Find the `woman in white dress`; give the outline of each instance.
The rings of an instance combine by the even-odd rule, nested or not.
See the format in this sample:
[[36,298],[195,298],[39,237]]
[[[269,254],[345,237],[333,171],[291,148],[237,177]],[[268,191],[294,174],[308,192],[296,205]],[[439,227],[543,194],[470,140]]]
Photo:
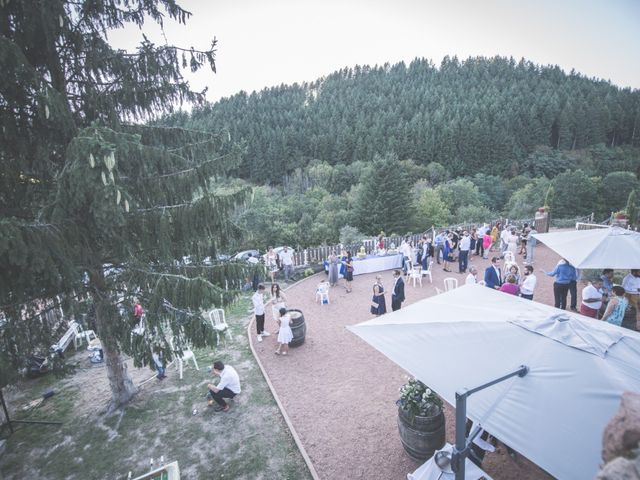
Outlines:
[[278,341],[278,347],[275,352],[275,354],[280,355],[287,355],[289,347],[289,343],[293,340],[293,334],[290,325],[291,319],[285,308],[281,308],[279,312],[280,317],[278,318],[279,329],[277,341]]
[[265,262],[267,270],[270,275],[272,284],[275,283],[275,276],[279,269],[277,262],[278,257],[272,246],[269,246],[267,254],[265,256]]
[[515,259],[517,254],[519,237],[516,233],[516,232],[515,228],[512,228],[509,235],[507,237],[507,251],[509,251],[513,253],[513,258]]

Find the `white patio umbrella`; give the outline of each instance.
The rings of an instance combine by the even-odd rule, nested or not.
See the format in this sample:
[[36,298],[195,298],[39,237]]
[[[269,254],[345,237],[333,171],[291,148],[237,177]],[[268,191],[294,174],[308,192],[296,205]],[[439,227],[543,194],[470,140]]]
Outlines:
[[603,429],[615,413],[623,391],[640,391],[640,333],[634,332],[477,285],[468,285],[413,304],[400,310],[348,328],[454,405],[456,390],[475,387],[500,377],[523,365],[529,366],[530,372],[523,378],[515,377],[472,395],[467,402],[468,417],[556,477],[563,479],[580,479],[593,478],[600,464]]
[[587,230],[578,230],[536,234],[532,235],[537,239],[564,258],[577,268],[582,269],[599,269],[606,268],[629,269],[640,269],[640,233],[616,227]]

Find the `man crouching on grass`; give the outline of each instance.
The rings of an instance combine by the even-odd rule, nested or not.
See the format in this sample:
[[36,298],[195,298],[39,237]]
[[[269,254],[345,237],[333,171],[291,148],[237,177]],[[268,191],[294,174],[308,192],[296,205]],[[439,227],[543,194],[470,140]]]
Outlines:
[[221,411],[225,412],[229,411],[230,407],[223,398],[233,398],[241,392],[239,376],[234,368],[230,366],[226,366],[220,361],[216,361],[213,366],[213,374],[219,376],[220,379],[217,385],[210,383],[208,384],[209,394],[211,398],[208,402],[209,406],[213,405],[214,400],[218,405],[215,409],[216,413]]

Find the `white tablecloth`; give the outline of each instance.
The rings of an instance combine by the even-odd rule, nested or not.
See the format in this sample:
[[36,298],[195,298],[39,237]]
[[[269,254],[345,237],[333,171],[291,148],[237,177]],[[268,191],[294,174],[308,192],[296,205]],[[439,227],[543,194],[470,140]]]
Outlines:
[[[422,465],[412,474],[407,474],[407,480],[455,480],[455,474],[444,472],[435,464],[434,457],[432,457]],[[481,479],[492,480],[490,476],[483,471],[467,458],[465,461],[465,480],[477,480]],[[446,443],[442,450],[452,451],[452,444]]]
[[396,268],[401,268],[403,256],[399,254],[394,255],[380,256],[373,256],[361,259],[354,258],[353,262],[354,270],[353,274],[358,275],[375,272],[393,269]]

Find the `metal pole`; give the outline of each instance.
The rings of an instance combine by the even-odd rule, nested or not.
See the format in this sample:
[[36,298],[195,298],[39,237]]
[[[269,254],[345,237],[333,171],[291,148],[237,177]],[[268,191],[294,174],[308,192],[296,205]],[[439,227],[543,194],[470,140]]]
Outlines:
[[465,451],[466,445],[466,400],[468,393],[466,389],[456,392],[456,417],[455,434],[456,440],[454,452],[452,458],[452,468],[455,473],[455,480],[464,480],[465,476],[465,467],[466,455]]
[[456,436],[456,441],[452,456],[452,469],[455,473],[455,480],[464,480],[465,477],[466,457],[474,436],[473,434],[467,442],[466,435],[466,400],[472,394],[501,382],[514,376],[523,377],[529,372],[529,368],[522,364],[518,369],[503,376],[472,389],[462,389],[456,392],[456,424],[455,428]]
[[0,402],[1,402],[5,417],[11,433],[15,433],[14,432],[11,420],[8,412],[3,394],[1,387],[0,390]]

